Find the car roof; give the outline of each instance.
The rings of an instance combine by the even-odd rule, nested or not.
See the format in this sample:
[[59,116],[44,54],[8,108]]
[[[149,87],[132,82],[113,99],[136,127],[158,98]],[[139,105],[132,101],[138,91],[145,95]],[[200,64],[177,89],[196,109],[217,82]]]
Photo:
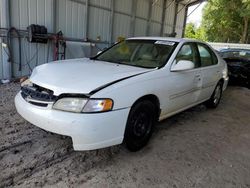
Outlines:
[[250,51],[250,49],[236,48],[224,48],[220,49],[220,52],[224,52],[237,51]]
[[195,39],[181,38],[164,37],[133,37],[131,38],[126,39],[129,40],[158,40],[165,41],[180,42],[178,43],[183,42],[202,42],[200,41]]

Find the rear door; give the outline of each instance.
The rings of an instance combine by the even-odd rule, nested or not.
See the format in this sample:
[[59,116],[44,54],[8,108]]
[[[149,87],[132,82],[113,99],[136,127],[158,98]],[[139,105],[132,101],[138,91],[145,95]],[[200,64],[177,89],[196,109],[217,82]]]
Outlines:
[[203,78],[202,81],[202,88],[199,100],[204,100],[210,98],[213,92],[216,85],[220,78],[220,70],[217,57],[211,49],[205,44],[201,43],[197,43],[201,67],[201,73]]

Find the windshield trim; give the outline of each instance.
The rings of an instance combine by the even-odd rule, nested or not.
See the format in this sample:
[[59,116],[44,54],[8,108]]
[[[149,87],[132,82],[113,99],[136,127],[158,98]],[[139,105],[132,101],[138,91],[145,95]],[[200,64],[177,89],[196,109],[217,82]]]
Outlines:
[[89,58],[90,60],[94,60],[101,61],[101,60],[96,59],[102,54],[108,50],[122,42],[124,41],[119,41],[121,42],[117,42],[113,44],[109,47],[103,50],[98,54],[97,54],[94,56]]

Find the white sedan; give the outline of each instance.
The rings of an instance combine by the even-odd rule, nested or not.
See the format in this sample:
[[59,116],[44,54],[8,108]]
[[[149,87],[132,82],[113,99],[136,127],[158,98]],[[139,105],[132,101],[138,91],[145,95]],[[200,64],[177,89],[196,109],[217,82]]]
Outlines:
[[22,117],[31,123],[45,130],[64,135],[71,136],[74,150],[91,150],[124,143],[130,151],[137,151],[147,144],[152,134],[153,128],[156,122],[204,102],[209,107],[215,108],[219,104],[223,91],[227,86],[228,81],[227,66],[220,56],[207,44],[196,40],[169,38],[146,37],[131,38],[119,43],[91,58],[76,59],[54,62],[36,67],[29,79],[22,83],[21,91],[16,95],[15,100],[16,109]]

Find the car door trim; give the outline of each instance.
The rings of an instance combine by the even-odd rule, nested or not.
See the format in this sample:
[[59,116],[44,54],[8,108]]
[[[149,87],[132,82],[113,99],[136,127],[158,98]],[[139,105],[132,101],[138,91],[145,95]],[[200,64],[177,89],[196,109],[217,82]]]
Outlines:
[[215,86],[215,82],[211,82],[213,83],[209,83],[204,86],[200,87],[193,88],[189,90],[178,93],[171,95],[170,95],[169,99],[171,99],[171,100],[176,98],[184,96],[193,92],[195,92],[199,90],[204,89]]
[[195,87],[197,88],[193,88],[189,90],[178,93],[171,95],[170,95],[169,99],[171,99],[171,100],[176,98],[184,96],[191,93],[202,89],[202,87]]

